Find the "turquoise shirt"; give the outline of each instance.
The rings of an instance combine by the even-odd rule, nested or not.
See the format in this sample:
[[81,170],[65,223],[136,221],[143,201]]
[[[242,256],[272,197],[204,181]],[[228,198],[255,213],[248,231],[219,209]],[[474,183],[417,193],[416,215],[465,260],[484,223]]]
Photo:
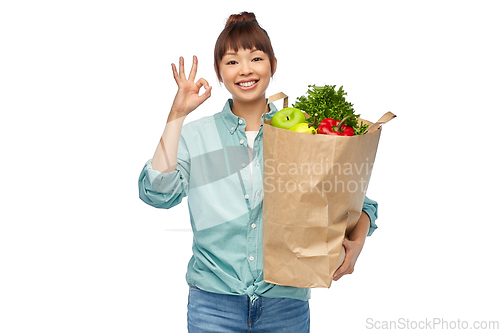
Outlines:
[[[188,123],[183,126],[179,142],[176,171],[163,173],[152,169],[150,159],[145,165],[139,177],[139,195],[141,200],[154,207],[167,209],[179,204],[186,195],[189,209],[191,224],[194,236],[192,247],[193,255],[189,263],[186,278],[188,284],[210,292],[237,295],[247,295],[253,300],[260,296],[276,298],[291,298],[305,300],[310,298],[310,289],[269,284],[263,280],[262,239],[263,165],[262,124],[254,141],[253,156],[249,155],[245,131],[246,121],[232,113],[232,100],[229,99],[221,112]],[[377,203],[366,197],[363,209],[369,216],[371,221],[369,236],[377,227],[374,222],[377,217]],[[278,111],[271,102],[270,112],[265,114],[265,119],[270,119]],[[250,172],[250,162],[252,166],[252,178]]]

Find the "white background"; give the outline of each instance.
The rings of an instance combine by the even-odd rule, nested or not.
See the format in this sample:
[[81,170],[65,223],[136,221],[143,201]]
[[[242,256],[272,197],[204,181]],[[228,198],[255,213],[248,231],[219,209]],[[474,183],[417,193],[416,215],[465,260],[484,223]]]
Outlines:
[[292,100],[306,92],[308,84],[342,84],[357,112],[372,122],[389,110],[399,117],[385,125],[367,196],[379,202],[379,229],[367,241],[353,274],[342,278],[329,289],[314,289],[311,301],[312,332],[365,332],[367,317],[379,321],[405,318],[415,321],[438,318],[449,321],[500,320],[498,255],[499,251],[498,177],[499,65],[498,34],[500,30],[497,1],[310,1],[291,3],[279,1],[188,1],[50,1],[4,1],[0,6],[0,127],[2,186],[0,240],[0,331],[4,333],[25,332],[186,332],[187,286],[184,279],[192,240],[186,203],[167,211],[155,209],[138,200],[137,179],[144,164],[154,153],[177,88],[169,65],[183,55],[189,69],[193,53],[199,57],[199,77],[205,77],[214,88],[210,100],[188,117],[188,121],[220,111],[229,96],[213,72],[213,46],[229,14],[252,10],[271,37],[278,61],[278,71],[267,93],[286,92]]

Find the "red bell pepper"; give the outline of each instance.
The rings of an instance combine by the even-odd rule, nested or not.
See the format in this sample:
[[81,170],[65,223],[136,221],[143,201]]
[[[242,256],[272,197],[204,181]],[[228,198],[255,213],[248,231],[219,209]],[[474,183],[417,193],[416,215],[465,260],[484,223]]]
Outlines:
[[322,120],[317,130],[317,134],[323,134],[341,136],[354,136],[354,130],[352,127],[344,125],[345,120],[351,116],[349,116],[339,121],[335,120],[331,118],[326,118]]

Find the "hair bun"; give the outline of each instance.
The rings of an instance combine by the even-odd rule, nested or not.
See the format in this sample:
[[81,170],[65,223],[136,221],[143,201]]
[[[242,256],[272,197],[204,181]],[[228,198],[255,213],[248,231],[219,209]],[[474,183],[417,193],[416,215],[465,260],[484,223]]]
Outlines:
[[234,14],[229,17],[226,23],[226,27],[233,23],[250,22],[257,23],[256,17],[255,17],[254,13],[244,12],[239,13],[241,14]]

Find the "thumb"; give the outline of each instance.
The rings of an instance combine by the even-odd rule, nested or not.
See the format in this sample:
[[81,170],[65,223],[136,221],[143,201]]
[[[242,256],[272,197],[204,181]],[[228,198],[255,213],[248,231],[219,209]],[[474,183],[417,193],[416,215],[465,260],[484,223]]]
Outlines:
[[351,245],[350,241],[346,238],[344,238],[342,245],[345,247],[346,251],[346,252],[351,249]]
[[210,97],[210,92],[212,88],[205,79],[201,78],[194,84],[197,86],[198,90],[199,89],[203,87],[205,90],[204,94],[201,95],[202,98],[203,96],[203,101]]
[[211,91],[212,87],[210,86],[208,86],[203,94],[199,96],[200,100],[200,104],[207,100],[211,95]]
[[333,278],[333,280],[337,281],[345,272],[347,269],[347,264],[344,258],[344,261],[341,266],[338,267],[334,273]]

